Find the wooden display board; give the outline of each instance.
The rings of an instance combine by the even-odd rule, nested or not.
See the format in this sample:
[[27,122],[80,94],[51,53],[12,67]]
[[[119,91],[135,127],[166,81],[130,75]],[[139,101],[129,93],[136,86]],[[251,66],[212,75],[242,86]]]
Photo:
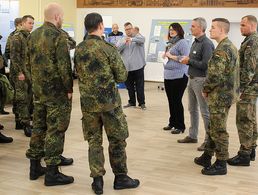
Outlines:
[[77,8],[93,8],[91,7],[98,8],[145,8],[155,8],[180,7],[252,7],[250,8],[258,7],[258,0],[77,0]]

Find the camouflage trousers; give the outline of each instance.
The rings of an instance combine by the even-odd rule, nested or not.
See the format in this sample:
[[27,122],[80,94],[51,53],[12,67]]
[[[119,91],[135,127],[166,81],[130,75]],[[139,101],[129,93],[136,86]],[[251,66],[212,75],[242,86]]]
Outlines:
[[216,157],[219,160],[227,160],[229,156],[228,149],[229,140],[229,136],[226,130],[226,127],[229,109],[231,107],[221,107],[209,106],[210,117],[210,121],[208,131],[207,130],[208,138],[207,143],[205,147],[205,151],[210,155],[213,156],[215,151]]
[[6,98],[5,97],[6,92],[5,88],[0,81],[0,111],[4,110]]
[[15,116],[15,120],[20,122],[25,125],[29,125],[30,123],[30,111],[32,107],[32,96],[33,98],[32,91],[32,87],[30,83],[26,80],[25,81],[21,81],[17,79],[13,80],[12,78],[13,81],[10,83],[13,85],[15,92],[14,91],[13,109]]
[[96,177],[101,176],[105,174],[104,163],[105,159],[104,157],[102,144],[103,140],[103,125],[106,132],[109,143],[109,159],[114,175],[127,174],[127,167],[126,160],[127,160],[125,148],[126,146],[126,138],[129,136],[127,123],[123,112],[121,107],[118,107],[113,110],[106,112],[93,113],[93,112],[83,112],[82,124],[85,141],[87,139],[89,146],[88,154],[89,158],[89,164],[91,172],[91,177]]
[[256,105],[257,97],[255,96],[242,95],[241,101],[237,102],[236,124],[237,126],[240,143],[241,144],[239,152],[244,155],[250,155],[251,151],[252,148],[256,148],[257,132]]
[[47,165],[57,165],[61,162],[60,157],[63,151],[64,145],[65,133],[69,125],[71,112],[71,101],[67,100],[67,102],[52,103],[46,102],[48,103],[43,103],[34,101],[33,126],[32,135],[30,141],[30,148],[27,150],[26,155],[29,159],[37,160],[45,157],[45,161]]

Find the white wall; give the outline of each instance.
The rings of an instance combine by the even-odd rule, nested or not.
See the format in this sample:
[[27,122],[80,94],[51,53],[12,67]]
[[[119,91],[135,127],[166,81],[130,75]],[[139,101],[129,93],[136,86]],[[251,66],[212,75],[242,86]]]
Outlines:
[[9,12],[5,13],[0,13],[0,33],[3,37],[0,42],[0,43],[2,47],[2,52],[4,52],[6,44],[6,42],[10,32],[14,30],[14,25],[11,24],[11,20],[13,22],[15,18],[19,16],[19,1],[17,0],[11,0],[9,6]]
[[[123,24],[129,20],[132,24],[140,27],[140,31],[146,38],[146,42],[145,47],[147,52],[148,43],[150,32],[152,19],[192,19],[196,17],[204,17],[207,21],[209,30],[211,23],[212,18],[221,17],[227,18],[231,22],[239,22],[242,16],[250,14],[255,15],[258,19],[258,8],[97,8],[92,9],[84,8],[80,8],[82,9],[77,9],[76,14],[77,14],[76,37],[78,44],[83,38],[84,28],[83,23],[85,15],[92,12],[97,12],[104,16],[113,16],[113,22],[118,23],[118,24],[123,32]],[[156,81],[163,81],[163,68],[162,64],[156,63],[147,63],[145,70],[145,80]],[[230,35],[237,46],[243,38],[240,34],[239,29],[237,29],[238,24],[234,24]],[[207,33],[209,35],[208,30]]]
[[22,16],[28,14],[32,15],[35,19],[36,22],[43,22],[44,20],[44,15],[43,11],[46,5],[52,2],[54,2],[59,3],[62,7],[64,11],[64,22],[67,23],[72,23],[75,27],[76,19],[76,0],[19,0],[20,4],[20,16]]

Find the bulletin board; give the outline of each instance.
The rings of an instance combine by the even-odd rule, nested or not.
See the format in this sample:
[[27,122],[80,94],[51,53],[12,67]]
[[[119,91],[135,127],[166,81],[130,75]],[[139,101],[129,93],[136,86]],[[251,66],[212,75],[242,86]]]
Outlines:
[[162,63],[163,62],[162,58],[162,54],[164,53],[167,43],[168,39],[167,40],[168,32],[168,28],[171,23],[173,23],[177,22],[183,27],[185,34],[185,38],[189,44],[189,48],[191,46],[192,42],[192,37],[190,29],[192,20],[184,20],[170,19],[168,20],[164,19],[158,20],[160,19],[153,19],[152,22],[149,39],[148,51],[147,56],[147,62],[158,62]]

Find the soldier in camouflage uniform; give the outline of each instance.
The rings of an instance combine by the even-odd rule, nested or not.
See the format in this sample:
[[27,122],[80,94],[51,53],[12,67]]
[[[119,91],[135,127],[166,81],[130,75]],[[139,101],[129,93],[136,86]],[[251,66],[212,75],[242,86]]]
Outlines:
[[[0,82],[0,114],[5,115],[9,114],[9,112],[7,112],[4,110],[6,98],[5,99],[6,90],[2,82]],[[1,43],[0,46],[0,73],[1,75],[5,75],[5,68],[7,65],[6,61],[5,60],[3,54],[2,56]],[[1,41],[2,37],[0,34],[0,39]],[[0,77],[1,79],[2,77],[2,76]]]
[[[194,159],[195,163],[204,167],[201,174],[208,175],[223,175],[227,174],[226,160],[228,159],[228,142],[229,136],[226,130],[226,126],[229,110],[231,106],[237,99],[239,91],[239,65],[238,52],[236,48],[228,38],[227,36],[230,26],[229,20],[222,18],[217,18],[213,20],[210,32],[210,37],[218,42],[218,45],[214,51],[212,56],[208,64],[208,75],[203,87],[203,96],[207,98],[210,114],[210,122],[208,130],[208,141],[205,147],[205,151],[201,156]],[[215,151],[216,159],[215,163],[211,166],[211,159]]]
[[126,119],[121,107],[121,99],[116,84],[117,83],[126,81],[127,76],[127,72],[120,56],[116,48],[102,39],[101,37],[104,31],[103,21],[101,15],[94,13],[86,15],[84,24],[87,31],[89,33],[85,41],[84,41],[77,46],[75,52],[75,66],[78,73],[81,105],[82,115],[83,113],[82,123],[85,141],[86,139],[89,144],[89,148],[88,152],[89,156],[89,165],[93,179],[92,188],[96,194],[103,194],[103,176],[106,172],[104,168],[104,157],[102,143],[102,136],[103,126],[104,126],[109,142],[109,154],[110,162],[114,175],[115,173],[114,189],[136,188],[139,184],[139,180],[130,178],[127,174],[126,155],[125,146],[126,148],[126,139],[128,136],[128,129]]
[[241,30],[242,35],[246,37],[242,43],[239,51],[240,59],[240,92],[241,94],[240,99],[237,103],[236,118],[236,122],[241,146],[239,150],[238,155],[228,160],[228,164],[236,166],[250,166],[250,160],[255,160],[255,152],[257,136],[256,107],[257,98],[258,94],[258,43],[257,24],[257,20],[255,16],[249,15],[242,18],[240,30]]
[[27,38],[32,30],[34,23],[34,19],[31,15],[26,15],[22,17],[22,28],[15,33],[10,40],[10,57],[11,61],[10,72],[10,79],[14,86],[16,107],[17,120],[23,125],[24,132],[27,137],[31,137],[30,115],[30,111],[32,99],[31,82],[29,73],[26,66],[26,60],[25,55],[27,47]]
[[10,42],[14,34],[22,28],[22,18],[17,18],[14,20],[15,30],[9,34],[6,45],[5,50],[5,55],[6,59],[10,59]]
[[30,147],[27,151],[26,155],[30,160],[30,179],[33,180],[44,174],[45,170],[41,166],[40,161],[42,157],[45,157],[45,162],[47,166],[45,178],[45,186],[62,185],[71,183],[75,180],[73,177],[64,175],[58,171],[58,166],[62,162],[61,155],[63,151],[65,134],[69,124],[70,120],[72,94],[73,92],[73,83],[70,56],[66,37],[60,29],[61,29],[63,18],[63,12],[61,6],[55,3],[50,3],[45,9],[44,13],[45,17],[44,24],[33,32],[30,36],[28,42],[28,52],[27,56],[29,69],[31,73],[32,83],[34,98],[33,129],[30,143]]
[[[17,18],[14,20],[15,30],[13,32],[12,31],[8,37],[5,49],[5,53],[4,55],[7,60],[10,59],[10,43],[13,36],[16,32],[22,28],[22,18]],[[23,127],[20,123],[16,107],[16,102],[14,98],[13,103],[13,113],[15,114],[15,118],[16,124],[15,129],[23,129]],[[14,87],[14,84],[10,78],[11,85]]]

